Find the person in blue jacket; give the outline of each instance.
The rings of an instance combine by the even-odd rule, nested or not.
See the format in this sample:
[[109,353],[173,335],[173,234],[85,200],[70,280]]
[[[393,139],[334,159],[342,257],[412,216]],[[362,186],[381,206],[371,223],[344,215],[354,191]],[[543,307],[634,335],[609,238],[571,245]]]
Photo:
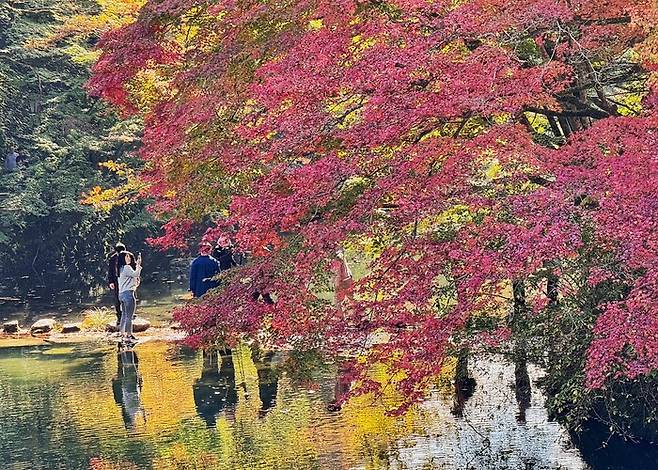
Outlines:
[[199,255],[192,262],[190,270],[190,284],[189,289],[193,294],[196,298],[203,296],[209,289],[219,286],[218,282],[212,279],[220,270],[220,266],[217,260],[211,256],[212,246],[210,243],[202,243],[199,248]]

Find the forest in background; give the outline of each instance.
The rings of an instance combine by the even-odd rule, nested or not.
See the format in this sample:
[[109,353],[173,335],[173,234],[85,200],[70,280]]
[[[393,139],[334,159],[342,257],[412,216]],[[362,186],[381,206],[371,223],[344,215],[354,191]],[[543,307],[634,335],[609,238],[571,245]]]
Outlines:
[[[389,342],[368,349],[368,363],[390,361],[391,372],[406,375],[400,387],[411,404],[421,399],[445,358],[459,356],[465,370],[471,345],[495,342],[515,361],[517,384],[527,381],[527,362],[541,364],[547,372],[548,409],[575,430],[593,416],[618,434],[652,438],[658,433],[655,389],[657,317],[653,175],[655,84],[653,9],[641,10],[640,2],[578,2],[552,14],[542,2],[457,2],[442,10],[439,2],[344,2],[345,8],[322,2],[147,2],[135,23],[119,19],[136,17],[142,1],[94,2],[11,1],[0,6],[1,151],[17,148],[23,159],[19,170],[0,177],[0,272],[7,285],[22,290],[66,284],[71,289],[95,285],[103,275],[103,256],[120,237],[133,249],[158,230],[145,205],[171,221],[157,242],[174,249],[194,243],[210,218],[218,226],[205,235],[211,241],[237,233],[238,248],[254,255],[218,292],[176,314],[200,344],[249,337],[336,353],[350,352],[384,331]],[[341,311],[316,291],[331,286],[329,267],[341,249],[363,255],[370,266]],[[134,116],[123,121],[107,105],[86,96],[86,87]],[[143,139],[147,172],[133,179],[144,163],[131,155]],[[254,294],[270,291],[277,300],[276,308],[254,301]],[[102,57],[93,49],[104,32]],[[142,181],[151,199],[138,199]],[[360,380],[362,392],[378,384]]]
[[[126,173],[142,164],[130,153],[138,147],[142,125],[139,119],[122,120],[104,104],[88,96],[83,87],[89,76],[89,68],[97,56],[93,48],[103,27],[117,20],[110,15],[99,19],[100,6],[96,1],[25,0],[0,2],[0,150],[3,159],[14,147],[20,155],[19,168],[13,172],[2,171],[0,179],[0,292],[4,295],[25,294],[32,291],[70,289],[76,292],[84,292],[102,282],[105,275],[105,259],[116,240],[123,240],[131,249],[149,251],[143,240],[157,232],[157,226],[145,208],[147,201],[128,198],[120,207],[108,207],[101,210],[83,202],[83,196],[98,186],[115,186],[126,181]],[[101,164],[114,161],[120,166]]]

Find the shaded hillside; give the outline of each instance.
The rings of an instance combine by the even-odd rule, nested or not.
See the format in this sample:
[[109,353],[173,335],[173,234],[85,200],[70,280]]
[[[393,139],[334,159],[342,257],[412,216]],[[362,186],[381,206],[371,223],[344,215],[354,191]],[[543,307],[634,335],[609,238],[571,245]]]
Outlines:
[[141,125],[137,122],[122,122],[103,105],[87,97],[82,87],[88,78],[88,66],[93,60],[93,34],[83,40],[63,39],[47,45],[38,44],[74,15],[95,13],[98,7],[90,1],[31,0],[11,0],[0,4],[0,151],[3,159],[14,148],[20,154],[18,170],[11,172],[4,170],[0,176],[0,266],[0,292],[27,291],[40,288],[58,288],[63,285],[73,290],[93,286],[104,277],[104,257],[116,239],[122,239],[136,249],[154,228],[153,220],[144,210],[144,203],[133,203],[102,212],[80,203],[82,194],[97,185],[110,186],[122,183],[121,178],[98,167],[99,162],[114,160],[136,167],[139,163],[127,154],[138,146]]

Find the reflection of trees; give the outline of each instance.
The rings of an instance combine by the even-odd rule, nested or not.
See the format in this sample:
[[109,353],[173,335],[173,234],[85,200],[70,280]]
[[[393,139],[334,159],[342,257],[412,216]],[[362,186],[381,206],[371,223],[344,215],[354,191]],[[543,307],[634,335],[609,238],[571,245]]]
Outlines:
[[[417,416],[416,409],[412,409],[400,416],[393,416],[387,413],[398,407],[403,399],[393,386],[385,386],[381,396],[375,397],[371,394],[354,397],[343,406],[341,413],[341,422],[339,427],[344,455],[353,458],[358,455],[357,462],[361,461],[365,458],[366,468],[387,468],[389,464],[389,457],[397,441],[412,434]],[[384,384],[399,379],[399,377],[391,377],[383,364],[376,364],[370,369],[369,378]]]
[[[38,416],[40,428],[55,422],[54,429],[38,431],[36,423],[28,428],[37,436],[27,442],[36,449],[55,445],[70,468],[83,468],[91,457],[101,457],[107,462],[133,462],[139,468],[184,468],[347,468],[351,467],[382,468],[402,462],[409,468],[420,468],[417,460],[432,456],[448,468],[456,468],[477,451],[484,452],[474,463],[485,469],[489,457],[495,464],[508,447],[514,449],[514,458],[520,455],[528,459],[547,455],[560,449],[556,423],[549,426],[541,420],[541,428],[530,433],[515,421],[516,405],[513,391],[508,387],[515,379],[515,369],[492,362],[458,356],[444,374],[452,392],[452,378],[466,375],[482,382],[464,410],[464,420],[451,415],[452,397],[437,390],[425,406],[398,417],[386,414],[401,402],[394,387],[385,387],[382,397],[367,395],[354,397],[335,413],[326,412],[326,404],[336,397],[334,375],[303,372],[304,362],[294,363],[308,390],[298,386],[288,373],[272,366],[281,363],[276,355],[255,355],[249,347],[237,347],[231,356],[221,358],[216,354],[172,354],[170,344],[148,343],[138,347],[139,363],[132,354],[105,353],[74,363],[68,353],[59,360],[16,358],[16,367],[39,376],[39,382],[26,389],[0,375],[0,389],[10,406],[20,406],[17,396],[43,392],[39,412],[21,409],[25,416]],[[124,413],[116,404],[109,387],[116,375],[115,392],[122,393],[121,384],[134,391],[141,375],[144,384],[139,390],[139,400],[149,419],[142,424],[139,414]],[[210,400],[198,401],[200,387],[210,388],[223,385],[223,411],[217,411],[218,402]],[[390,378],[386,366],[379,365],[371,369],[370,378],[386,383]],[[123,422],[131,416],[136,417],[139,431],[128,437]],[[44,387],[60,365],[66,369],[52,380],[65,386],[50,384],[49,394]],[[0,429],[11,434],[16,422],[10,415],[10,426],[0,419]],[[0,362],[0,372],[11,375],[20,373],[9,370],[6,362]],[[457,449],[458,455],[445,455],[445,449]],[[538,409],[529,414],[529,423],[536,419]],[[406,439],[411,436],[423,445],[417,446]],[[35,462],[48,462],[44,453]],[[46,444],[40,436],[46,435],[52,444]],[[320,387],[306,376],[319,379]],[[11,441],[0,436],[0,445]],[[488,444],[480,442],[486,436]]]
[[462,417],[464,408],[466,402],[474,393],[476,385],[475,380],[469,375],[468,368],[468,364],[469,352],[467,348],[462,348],[459,353],[455,369],[454,384],[454,395],[452,413],[457,417]]
[[[201,361],[193,357],[171,354],[172,344],[153,342],[138,346],[138,371],[143,383],[139,395],[141,406],[148,418],[145,422],[138,419],[137,433],[130,437],[126,436],[126,423],[123,408],[117,406],[117,401],[120,381],[113,381],[113,377],[119,378],[119,367],[123,368],[116,355],[116,350],[101,355],[94,367],[84,373],[72,375],[64,379],[68,384],[65,393],[68,419],[72,420],[83,435],[94,436],[93,445],[84,451],[93,452],[92,456],[116,462],[150,462],[178,431],[181,421],[196,416],[194,402],[189,392]],[[132,368],[129,357],[126,362],[128,369]],[[135,380],[133,375],[125,379]],[[90,381],[90,376],[99,378]]]
[[118,363],[117,376],[113,379],[112,384],[114,396],[116,403],[121,406],[123,419],[126,429],[133,430],[137,428],[139,417],[146,423],[146,416],[141,401],[142,378],[139,373],[139,364],[137,353],[132,349],[119,346],[119,350],[117,356]]

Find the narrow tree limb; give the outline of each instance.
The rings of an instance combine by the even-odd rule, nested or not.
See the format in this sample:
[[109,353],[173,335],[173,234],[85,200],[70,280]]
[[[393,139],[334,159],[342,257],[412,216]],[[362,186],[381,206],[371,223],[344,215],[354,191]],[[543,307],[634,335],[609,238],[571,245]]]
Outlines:
[[601,119],[610,117],[610,113],[592,108],[581,109],[577,110],[565,110],[559,111],[529,106],[524,108],[524,111],[533,112],[533,113],[542,114],[546,116],[552,116],[565,118],[572,117],[590,117],[596,119]]

